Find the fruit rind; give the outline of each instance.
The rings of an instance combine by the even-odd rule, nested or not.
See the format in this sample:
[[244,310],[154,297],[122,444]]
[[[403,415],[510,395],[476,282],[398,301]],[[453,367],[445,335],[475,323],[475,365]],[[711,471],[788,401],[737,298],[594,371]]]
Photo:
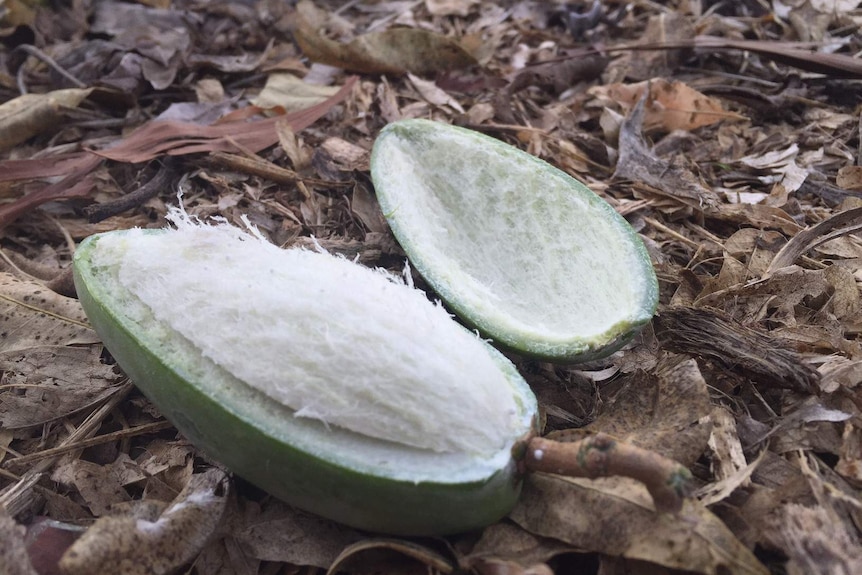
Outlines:
[[[603,357],[624,346],[653,316],[658,300],[658,285],[651,261],[642,241],[621,215],[579,181],[538,158],[481,133],[429,120],[402,120],[385,126],[376,140],[371,156],[371,173],[380,206],[392,230],[418,272],[461,319],[493,340],[493,344],[528,355],[560,362],[578,362]],[[584,274],[606,275],[596,290],[566,269],[568,285],[555,285],[553,275],[578,256]],[[578,302],[606,296],[610,302],[585,324],[607,322],[591,331],[578,325],[579,313],[590,312],[589,306]],[[567,228],[579,226],[590,237],[592,253],[579,252],[559,239],[577,236]],[[625,305],[614,306],[617,289],[625,291]],[[534,213],[512,212],[513,208],[528,206]],[[580,306],[578,312],[566,313],[566,309]],[[534,307],[524,303],[531,298],[536,300]],[[569,321],[569,325],[552,325],[556,322]]]
[[[415,481],[373,473],[373,461],[362,469],[352,468],[320,453],[291,444],[283,426],[317,426],[325,433],[326,426],[317,422],[297,422],[289,410],[253,390],[243,387],[238,390],[207,390],[201,378],[207,375],[194,368],[191,372],[171,354],[172,343],[158,339],[166,334],[142,333],[133,320],[122,315],[122,303],[111,299],[102,284],[101,271],[90,265],[90,256],[100,240],[98,235],[82,242],[75,256],[74,275],[79,298],[91,322],[116,360],[144,393],[191,442],[244,478],[291,504],[355,527],[380,532],[405,535],[436,535],[460,532],[488,525],[506,514],[516,502],[521,486],[512,456],[501,456],[497,470],[474,480],[448,484],[444,481]],[[535,412],[535,400],[528,390],[519,389],[525,410]],[[515,382],[521,379],[505,359],[500,366],[513,371]]]

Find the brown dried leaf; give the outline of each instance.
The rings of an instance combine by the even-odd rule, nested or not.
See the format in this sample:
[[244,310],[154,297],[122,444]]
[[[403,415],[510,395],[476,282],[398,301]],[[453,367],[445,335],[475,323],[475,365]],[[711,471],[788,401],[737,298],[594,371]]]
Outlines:
[[477,570],[482,573],[499,573],[488,568],[503,565],[506,569],[501,573],[524,573],[524,570],[543,564],[558,554],[578,551],[571,546],[553,539],[538,537],[509,522],[500,522],[487,528],[483,531],[480,539],[468,554],[461,558],[459,564],[462,569]]
[[24,541],[25,528],[17,524],[13,518],[9,516],[4,508],[0,505],[0,573],[7,575],[38,575],[30,561]]
[[44,346],[25,349],[14,349],[0,353],[0,426],[10,429],[39,425],[62,418],[100,402],[118,390],[123,376],[114,371],[113,367],[100,362],[101,346],[74,347],[52,346]]
[[696,501],[687,500],[680,514],[659,514],[655,512],[645,488],[636,482],[622,478],[592,480],[567,478],[543,474],[534,474],[527,477],[520,501],[509,517],[530,533],[557,539],[583,550],[647,561],[668,567],[710,575],[725,573],[766,575],[769,571],[734,536],[718,518]]
[[43,517],[38,517],[27,525],[26,543],[29,555],[33,566],[40,575],[60,575],[58,563],[62,555],[81,534],[85,528],[72,524],[60,522]]
[[619,157],[613,177],[617,179],[625,179],[643,183],[655,189],[655,191],[696,209],[713,212],[719,203],[718,195],[707,187],[688,169],[672,164],[655,156],[649,149],[643,136],[643,125],[645,110],[645,102],[643,97],[634,107],[622,125],[619,137]]
[[193,476],[184,490],[156,520],[141,519],[132,516],[104,517],[96,521],[64,555],[60,563],[62,569],[69,575],[84,575],[94,573],[123,573],[127,575],[155,575],[169,573],[192,559],[199,553],[220,523],[227,499],[228,478],[223,471],[211,469],[203,473]]
[[479,3],[479,0],[425,0],[425,4],[426,8],[431,15],[438,16],[466,16],[470,13],[470,9],[474,6]]
[[258,152],[278,142],[278,135],[275,127],[278,123],[287,121],[295,132],[301,130],[312,124],[334,106],[346,98],[357,79],[352,76],[333,97],[310,108],[285,115],[251,122],[235,121],[203,126],[191,123],[172,121],[152,121],[148,122],[111,147],[102,150],[97,153],[88,151],[63,155],[59,158],[43,158],[27,160],[9,160],[0,162],[0,182],[65,175],[64,179],[27,195],[14,202],[0,206],[0,228],[45,202],[64,198],[88,196],[96,182],[91,173],[106,158],[121,162],[142,163],[163,155],[185,155],[195,153],[236,151],[237,144],[245,150]]
[[862,166],[851,165],[841,168],[836,175],[836,185],[841,188],[851,190],[862,190]]
[[290,73],[272,73],[268,77],[263,89],[257,97],[251,100],[252,104],[264,109],[280,108],[288,113],[308,108],[321,103],[335,95],[340,88],[336,86],[324,86],[307,83]]
[[0,352],[15,350],[24,350],[47,345],[65,346],[97,343],[101,341],[94,331],[90,328],[82,308],[77,300],[59,295],[35,281],[20,279],[8,273],[0,273],[0,316],[3,320],[0,326]]
[[52,480],[67,485],[74,486],[93,515],[97,517],[108,515],[112,507],[118,504],[131,501],[130,494],[123,488],[127,484],[143,479],[145,476],[126,454],[121,454],[112,464],[103,465],[80,459],[70,459],[59,465],[52,474]]
[[248,503],[244,514],[231,517],[231,534],[247,555],[257,560],[289,563],[302,566],[312,566],[325,569],[329,567],[346,547],[358,541],[362,537],[356,531],[315,515],[296,509],[278,501],[272,500],[267,503],[265,508],[261,512],[254,504]]
[[782,507],[771,522],[771,528],[783,551],[789,555],[787,570],[788,575],[826,575],[862,573],[862,552],[856,531],[849,533],[842,521],[837,518],[834,511],[822,505],[815,507],[807,507],[797,504],[789,504]]
[[92,93],[93,89],[71,89],[57,90],[43,94],[25,94],[0,104],[0,152],[13,148],[18,144],[25,141],[31,137],[48,130],[55,129],[63,116],[63,108],[74,108],[78,106]]
[[712,468],[714,477],[719,481],[733,476],[748,466],[742,446],[736,431],[736,420],[726,407],[716,406],[710,414],[710,418],[713,424],[712,431],[709,441],[709,446],[712,452]]
[[327,570],[327,575],[334,575],[342,571],[353,572],[379,572],[395,575],[420,575],[430,572],[440,573],[446,575],[454,571],[453,561],[430,547],[409,541],[381,538],[379,539],[368,539],[352,544],[343,550]]
[[857,232],[862,229],[862,206],[841,212],[814,226],[798,232],[776,255],[763,276],[767,277],[778,270],[794,263],[796,259],[811,249],[833,239]]
[[842,442],[839,454],[839,460],[835,467],[835,471],[843,477],[852,485],[858,488],[862,488],[862,428],[859,427],[848,421],[845,425],[842,438]]
[[294,31],[294,37],[305,55],[313,61],[351,71],[371,74],[380,73],[403,74],[407,73],[422,74],[465,68],[476,64],[476,60],[455,40],[427,30],[408,28],[394,28],[381,32],[367,33],[345,44],[323,37],[319,28],[311,23],[314,17],[307,14],[315,9],[310,2],[302,1],[297,6],[297,21]]
[[[654,375],[639,371],[626,377],[623,389],[615,396],[612,404],[589,425],[582,429],[585,433],[603,432],[640,447],[654,451],[688,466],[694,463],[705,451],[711,430],[709,396],[707,386],[694,360],[676,358],[659,366]],[[555,434],[548,437],[560,440],[559,436]]]
[[592,95],[607,99],[621,106],[625,112],[629,112],[639,100],[644,99],[644,111],[643,130],[648,131],[658,130],[668,132],[676,130],[691,130],[726,120],[738,121],[747,119],[736,113],[724,110],[720,101],[705,95],[679,81],[670,82],[661,78],[633,84],[623,84],[619,83],[594,87],[588,92]]

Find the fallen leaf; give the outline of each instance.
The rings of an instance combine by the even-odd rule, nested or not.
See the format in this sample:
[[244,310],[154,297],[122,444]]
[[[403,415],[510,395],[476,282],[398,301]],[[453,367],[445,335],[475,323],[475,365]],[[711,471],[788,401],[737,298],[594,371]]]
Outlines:
[[0,328],[0,352],[31,349],[42,346],[61,346],[99,343],[101,341],[89,324],[79,302],[75,299],[64,297],[46,288],[36,281],[19,279],[11,274],[0,272],[0,315],[4,320]]
[[862,230],[862,207],[857,207],[838,213],[814,226],[810,227],[798,232],[775,256],[763,276],[765,279],[777,271],[792,264],[802,255],[811,249],[836,238]]
[[533,474],[526,479],[521,497],[510,517],[523,528],[532,533],[560,540],[582,550],[646,561],[677,569],[709,575],[733,574],[765,575],[769,572],[746,547],[742,545],[718,518],[696,501],[686,500],[682,511],[677,514],[655,512],[645,487],[627,478],[610,478],[593,480],[568,478],[544,474]]
[[248,503],[245,512],[231,519],[231,534],[247,555],[261,561],[282,562],[303,566],[312,566],[325,569],[330,567],[345,548],[361,539],[361,535],[352,529],[289,506],[279,501],[271,500],[262,511],[253,504]]
[[448,37],[429,31],[411,28],[393,28],[380,32],[372,32],[359,36],[347,43],[341,43],[322,36],[320,28],[310,23],[311,18],[305,15],[312,9],[306,0],[297,4],[297,22],[293,31],[295,39],[305,55],[313,61],[351,71],[372,74],[379,73],[404,74],[408,72],[421,74],[465,68],[476,64],[476,60],[456,41]]
[[[613,398],[613,402],[590,424],[582,430],[592,433],[603,432],[643,448],[651,450],[689,466],[699,458],[706,448],[711,431],[709,396],[707,385],[694,360],[677,357],[664,362],[653,374],[637,372],[625,377],[622,390]],[[560,439],[556,433],[549,438]],[[582,431],[574,430],[575,435]]]
[[431,15],[438,16],[467,16],[473,7],[479,4],[479,0],[425,0],[425,4],[426,8]]
[[63,108],[77,108],[93,91],[92,87],[86,89],[71,89],[57,90],[43,94],[24,94],[0,104],[0,151],[8,150],[36,135],[48,130],[56,129],[64,115]]
[[227,499],[228,480],[223,471],[213,468],[193,476],[181,494],[155,519],[137,518],[133,516],[107,516],[99,519],[71,546],[59,562],[66,575],[86,575],[94,573],[122,573],[126,575],[159,575],[169,573],[190,561],[199,553],[220,523]]
[[43,158],[28,160],[9,160],[0,162],[0,182],[65,175],[64,179],[25,196],[14,202],[0,206],[0,229],[23,214],[46,202],[63,198],[88,196],[95,183],[90,173],[106,158],[121,162],[138,163],[149,161],[163,154],[176,155],[220,151],[236,151],[237,144],[253,152],[258,152],[278,142],[276,123],[287,121],[294,131],[304,129],[321,117],[333,106],[345,99],[357,80],[352,76],[333,97],[318,105],[286,115],[252,122],[239,121],[205,126],[176,121],[150,121],[114,145],[97,152],[83,152],[62,155],[58,158]]
[[265,86],[258,96],[251,100],[252,104],[263,109],[277,108],[287,113],[293,112],[311,107],[319,104],[334,96],[340,89],[336,86],[325,86],[306,83],[292,74],[286,73],[273,73],[268,76]]
[[835,467],[835,471],[843,477],[852,485],[858,488],[862,486],[862,428],[859,427],[848,421],[845,424],[842,436],[842,442],[839,454],[839,460]]
[[788,575],[819,575],[862,573],[862,553],[855,528],[852,534],[848,532],[843,522],[837,519],[835,512],[822,506],[808,507],[797,504],[788,504],[782,507],[771,523],[772,531],[779,540],[781,549],[790,556],[786,567]]
[[853,190],[862,190],[862,166],[851,165],[841,168],[836,175],[836,185],[841,188]]
[[423,80],[412,74],[407,74],[408,78],[422,98],[430,104],[438,107],[447,106],[462,114],[465,112],[462,106],[453,98],[432,81]]
[[588,90],[591,95],[607,99],[621,106],[625,112],[631,111],[640,100],[644,99],[644,110],[643,129],[647,131],[657,130],[669,132],[675,130],[692,130],[726,120],[734,121],[745,120],[744,116],[725,110],[719,100],[705,95],[679,81],[670,82],[661,78],[633,84],[623,84],[619,83],[595,87]]
[[83,347],[59,346],[44,346],[0,352],[0,426],[12,429],[39,425],[62,418],[97,404],[118,390],[123,377],[110,366],[100,361],[101,347],[95,345]]
[[721,406],[715,406],[709,417],[713,423],[709,442],[709,446],[712,453],[712,460],[711,465],[714,477],[719,481],[732,476],[748,466],[743,449],[736,430],[736,422],[729,410]]
[[[557,555],[577,551],[572,546],[550,538],[539,537],[526,531],[517,525],[507,522],[500,522],[486,528],[482,533],[481,537],[469,553],[460,559],[459,564],[465,570],[477,570],[481,573],[500,573],[499,568],[503,564],[506,568],[502,573],[519,573],[523,575],[525,570],[545,563]],[[499,570],[490,570],[488,566],[494,566]]]
[[7,575],[39,575],[32,565],[24,542],[25,528],[17,524],[14,519],[9,516],[4,507],[0,506],[0,573]]
[[86,528],[73,524],[60,522],[43,517],[38,517],[28,524],[25,539],[29,556],[33,566],[40,575],[61,575],[58,564],[62,555]]
[[643,135],[643,126],[645,111],[645,99],[641,98],[633,108],[628,117],[623,121],[619,136],[619,157],[613,177],[617,179],[625,179],[644,183],[650,186],[657,192],[699,210],[713,212],[720,202],[717,194],[705,186],[701,180],[685,167],[673,164],[657,157],[648,147]]
[[327,575],[335,575],[340,572],[382,572],[394,575],[419,575],[430,572],[447,575],[453,572],[455,567],[452,560],[429,546],[409,541],[383,538],[373,538],[354,543],[343,550],[327,570]]

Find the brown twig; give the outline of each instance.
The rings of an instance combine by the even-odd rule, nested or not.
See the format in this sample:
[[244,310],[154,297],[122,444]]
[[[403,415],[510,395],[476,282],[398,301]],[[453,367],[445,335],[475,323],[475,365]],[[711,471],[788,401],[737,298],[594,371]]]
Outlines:
[[84,210],[90,223],[96,223],[140,205],[154,197],[167,188],[173,176],[175,160],[171,158],[166,158],[156,174],[148,181],[135,190],[114,201],[88,206]]
[[680,510],[687,492],[691,476],[689,470],[677,462],[653,452],[617,440],[606,434],[600,433],[575,442],[560,442],[538,437],[528,440],[524,462],[527,470],[577,477],[595,478],[613,476],[622,476],[638,480],[644,484],[652,497],[657,511],[676,512]]

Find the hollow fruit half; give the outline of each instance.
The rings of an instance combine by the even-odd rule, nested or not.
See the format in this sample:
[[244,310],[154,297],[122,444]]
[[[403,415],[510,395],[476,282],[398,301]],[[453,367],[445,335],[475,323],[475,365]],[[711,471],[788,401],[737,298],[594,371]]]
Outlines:
[[289,503],[355,527],[394,534],[425,535],[459,532],[488,525],[510,511],[521,488],[512,447],[535,431],[536,399],[510,362],[480,338],[453,321],[445,310],[399,278],[325,253],[279,249],[256,235],[226,224],[206,225],[174,210],[175,230],[130,230],[91,236],[80,245],[74,259],[74,277],[80,301],[107,348],[135,383],[188,439],[234,472]]
[[395,122],[383,128],[373,147],[370,170],[378,200],[391,229],[409,257],[412,264],[455,313],[498,344],[526,354],[559,362],[578,362],[608,355],[629,341],[653,316],[658,300],[657,280],[645,247],[632,227],[605,201],[569,175],[527,153],[478,132],[427,120],[415,119]]

